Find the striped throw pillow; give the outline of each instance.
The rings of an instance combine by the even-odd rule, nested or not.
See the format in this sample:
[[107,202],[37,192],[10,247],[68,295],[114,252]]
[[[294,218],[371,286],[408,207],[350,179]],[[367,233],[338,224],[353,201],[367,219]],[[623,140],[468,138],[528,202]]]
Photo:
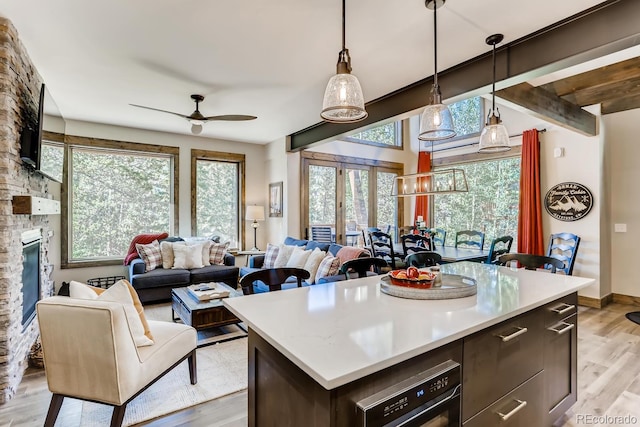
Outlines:
[[151,271],[162,265],[162,258],[160,248],[159,240],[155,240],[148,244],[142,244],[136,243],[136,248],[140,257],[145,263],[145,272]]
[[209,252],[210,255],[209,260],[211,265],[224,265],[224,259],[228,249],[230,242],[223,243],[212,243]]
[[263,264],[263,268],[274,268],[275,264],[275,259],[276,261],[279,251],[279,246],[268,243],[264,258]]
[[330,256],[326,256],[321,262],[318,268],[316,273],[314,282],[317,283],[320,278],[328,276],[332,276],[338,274],[340,266],[340,259],[336,257]]

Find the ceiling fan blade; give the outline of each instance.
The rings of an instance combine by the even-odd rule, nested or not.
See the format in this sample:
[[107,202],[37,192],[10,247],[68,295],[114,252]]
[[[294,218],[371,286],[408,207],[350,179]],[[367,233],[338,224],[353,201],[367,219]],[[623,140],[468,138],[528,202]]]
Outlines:
[[206,117],[206,120],[216,121],[244,121],[257,119],[257,117],[256,116],[244,115],[219,115],[215,116],[212,116]]
[[129,105],[140,108],[166,113],[175,115],[180,117],[183,118],[189,119],[189,116],[165,110],[144,106],[133,104],[129,104]]

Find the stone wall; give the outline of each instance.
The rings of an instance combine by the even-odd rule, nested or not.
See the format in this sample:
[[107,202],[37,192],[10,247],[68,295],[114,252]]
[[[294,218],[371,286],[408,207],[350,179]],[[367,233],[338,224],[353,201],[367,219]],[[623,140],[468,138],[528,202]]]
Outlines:
[[12,215],[12,196],[17,195],[27,195],[47,197],[47,179],[24,165],[20,158],[20,136],[27,107],[34,109],[37,105],[42,80],[29,58],[18,37],[17,31],[7,19],[0,17],[0,403],[7,402],[15,393],[27,366],[27,358],[31,347],[38,337],[38,328],[35,320],[23,330],[22,324],[22,246],[21,235],[23,231],[41,228],[43,236],[41,247],[41,297],[52,295],[53,283],[49,278],[51,268],[48,264],[49,230],[49,220],[48,216]]

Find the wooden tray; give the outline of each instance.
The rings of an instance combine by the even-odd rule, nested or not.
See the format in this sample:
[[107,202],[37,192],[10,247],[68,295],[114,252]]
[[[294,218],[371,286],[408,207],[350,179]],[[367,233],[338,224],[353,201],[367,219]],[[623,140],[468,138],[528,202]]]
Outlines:
[[471,296],[477,294],[477,288],[476,281],[469,277],[458,275],[442,274],[442,278],[441,283],[429,288],[420,288],[400,286],[392,284],[388,275],[381,277],[380,282],[380,287],[382,292],[392,296],[411,299],[432,299],[430,300],[461,298]]

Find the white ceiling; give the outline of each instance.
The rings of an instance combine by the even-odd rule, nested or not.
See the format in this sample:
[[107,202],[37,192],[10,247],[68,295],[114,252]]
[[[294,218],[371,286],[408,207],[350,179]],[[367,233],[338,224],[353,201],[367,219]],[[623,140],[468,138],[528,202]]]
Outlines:
[[[319,122],[325,84],[333,74],[341,44],[341,0],[278,0],[269,2],[256,0],[116,0],[105,2],[78,0],[5,0],[0,3],[0,15],[10,19],[65,119],[109,124],[190,135],[190,123],[173,115],[136,108],[128,104],[138,104],[188,115],[195,109],[189,94],[203,94],[206,98],[199,108],[204,115],[241,114],[258,116],[257,120],[245,122],[208,122],[201,135],[206,137],[265,144]],[[425,8],[423,0],[348,0],[347,5],[347,47],[351,52],[353,72],[360,80],[367,102],[433,74],[433,12]],[[554,0],[449,0],[438,12],[438,68],[442,70],[490,50],[484,40],[490,34],[502,32],[507,43],[601,2],[597,0],[558,1]]]

